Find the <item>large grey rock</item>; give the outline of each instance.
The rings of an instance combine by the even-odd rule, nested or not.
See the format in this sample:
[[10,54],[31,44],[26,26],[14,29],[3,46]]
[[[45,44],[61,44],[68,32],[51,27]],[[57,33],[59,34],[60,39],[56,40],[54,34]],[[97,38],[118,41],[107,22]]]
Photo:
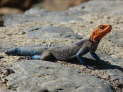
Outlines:
[[123,8],[122,4],[123,4],[122,0],[90,0],[89,2],[83,3],[81,5],[74,7],[70,9],[69,8],[69,13],[73,15],[81,15],[91,13],[89,14],[98,13],[106,13],[119,14],[119,15],[123,14],[123,12],[122,8]]
[[9,48],[12,48],[16,46],[11,43],[0,42],[1,43],[0,46],[0,52],[3,52]]
[[46,61],[41,61],[41,60],[39,61],[24,61],[15,63],[12,68],[15,72],[15,73],[8,76],[7,78],[8,82],[8,86],[10,86],[10,88],[15,89],[13,88],[17,89],[18,92],[40,92],[40,90],[46,89],[50,91],[48,92],[113,92],[109,83],[103,80],[96,77],[97,76],[93,76],[82,74],[81,75],[80,70],[74,68],[66,67],[60,64]]
[[[102,39],[97,51],[98,55],[104,60],[109,62],[112,64],[107,64],[104,62],[100,62],[100,66],[98,63],[93,62],[97,66],[101,69],[100,70],[97,68],[96,72],[94,70],[90,70],[91,72],[95,72],[94,74],[100,76],[100,78],[109,79],[106,81],[108,81],[112,82],[113,88],[119,89],[121,90],[115,90],[118,92],[122,92],[123,84],[123,62],[122,64],[123,58],[123,41],[122,37],[123,33],[122,31],[123,17],[122,18],[123,11],[122,6],[123,8],[123,1],[121,0],[90,0],[89,2],[81,4],[81,5],[70,9],[66,11],[58,12],[50,12],[46,10],[32,9],[28,11],[25,14],[21,15],[15,15],[5,16],[5,25],[17,24],[21,24],[29,22],[37,22],[37,24],[33,24],[29,29],[21,28],[26,26],[22,25],[21,27],[16,28],[16,30],[23,31],[20,29],[23,29],[26,34],[27,38],[33,39],[35,38],[40,39],[44,39],[48,37],[51,38],[57,38],[61,37],[63,41],[65,37],[66,38],[70,39],[68,40],[74,39],[78,39],[75,33],[79,33],[79,32],[86,36],[91,33],[90,32],[89,30],[93,28],[97,25],[105,23],[111,24],[113,27],[112,32]],[[56,63],[55,64],[50,62],[40,61],[26,61],[22,62],[18,62],[13,65],[13,70],[16,72],[7,77],[10,88],[16,89],[20,92],[26,91],[29,92],[39,92],[44,89],[48,90],[52,92],[56,91],[57,92],[108,92],[112,92],[109,83],[105,82],[105,81],[93,76],[82,74],[80,74],[78,69],[72,68],[68,68]],[[2,51],[4,47],[7,47],[1,43],[0,47]],[[10,28],[8,28],[6,32],[9,33]],[[16,37],[16,36],[12,38],[10,40],[18,38]],[[43,34],[45,31],[48,36]],[[59,42],[60,44],[64,45],[63,43]],[[102,74],[106,74],[102,76],[99,75]],[[64,31],[65,34],[61,35]],[[31,45],[34,45],[33,41]],[[41,45],[46,43],[40,43]],[[37,27],[38,22],[40,23]],[[40,24],[44,24],[42,25],[40,27]],[[56,44],[54,41],[53,45],[54,47],[54,43]],[[46,26],[45,23],[42,22],[46,22]],[[86,69],[85,72],[87,72]],[[19,38],[20,36],[17,37]],[[46,44],[48,43],[47,41]]]
[[58,23],[73,22],[73,21],[75,22],[79,22],[83,21],[82,18],[79,17],[82,16],[86,14],[101,13],[119,14],[119,15],[123,14],[123,9],[122,11],[123,5],[122,7],[123,3],[121,0],[101,0],[103,1],[97,0],[90,0],[89,2],[83,3],[81,5],[68,9],[70,10],[62,11],[48,11],[44,9],[33,8],[28,11],[24,14],[14,15],[8,15],[4,16],[4,25],[10,25],[14,24],[12,25],[18,24],[35,21],[35,22],[38,21],[43,21],[43,22],[45,21],[54,23]]
[[57,38],[57,39],[60,38],[65,38],[72,39],[83,38],[81,36],[73,32],[73,30],[67,27],[62,26],[54,27],[56,26],[47,25],[49,26],[35,27],[31,28],[26,30],[25,31],[28,37],[34,39],[49,39],[54,38],[52,39]]
[[[123,47],[123,41],[122,34],[123,36],[123,31],[117,30],[119,31],[113,32],[114,33],[107,38],[109,39],[115,44],[117,44],[117,46],[122,47]],[[122,29],[121,28],[121,30],[122,30]],[[116,41],[116,39],[117,39],[117,40]]]
[[11,15],[5,15],[3,19],[4,19],[4,25],[14,25],[23,23],[32,22],[36,22],[41,21],[46,22],[57,23],[61,22],[60,23],[70,22],[77,21],[82,21],[82,19],[78,17],[71,16],[63,13],[55,12],[41,12],[41,14],[39,10],[39,14],[33,15],[35,14],[31,15],[25,14]]

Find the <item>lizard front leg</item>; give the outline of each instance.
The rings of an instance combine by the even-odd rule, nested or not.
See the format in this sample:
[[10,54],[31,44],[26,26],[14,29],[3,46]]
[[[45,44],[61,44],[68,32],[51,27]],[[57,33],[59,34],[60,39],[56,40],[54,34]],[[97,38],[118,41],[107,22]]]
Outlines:
[[97,60],[98,61],[102,61],[98,55],[94,52],[90,52],[91,56]]
[[82,65],[83,64],[85,63],[85,60],[82,56],[90,51],[89,50],[87,47],[84,47],[80,49],[75,56],[76,56],[76,57]]
[[94,68],[90,66],[86,64],[85,65],[85,60],[86,62],[85,58],[82,57],[83,55],[89,52],[89,50],[86,46],[85,48],[81,48],[76,55],[76,57],[80,62],[80,63],[90,69],[92,69]]

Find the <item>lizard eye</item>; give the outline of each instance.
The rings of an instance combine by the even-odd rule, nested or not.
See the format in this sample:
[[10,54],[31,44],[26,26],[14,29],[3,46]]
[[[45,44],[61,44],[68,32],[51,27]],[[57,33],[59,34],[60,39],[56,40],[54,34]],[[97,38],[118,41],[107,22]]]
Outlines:
[[104,26],[103,25],[99,25],[98,28],[100,29],[104,29]]

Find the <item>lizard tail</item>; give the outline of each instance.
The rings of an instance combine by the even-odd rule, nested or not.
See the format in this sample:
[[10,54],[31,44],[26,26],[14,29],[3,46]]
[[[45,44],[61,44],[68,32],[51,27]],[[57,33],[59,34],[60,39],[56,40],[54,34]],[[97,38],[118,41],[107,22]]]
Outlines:
[[5,51],[5,54],[9,55],[18,56],[27,56],[40,55],[41,53],[41,51],[34,49],[29,48],[31,49],[28,48],[23,48],[19,47],[21,48],[11,48]]

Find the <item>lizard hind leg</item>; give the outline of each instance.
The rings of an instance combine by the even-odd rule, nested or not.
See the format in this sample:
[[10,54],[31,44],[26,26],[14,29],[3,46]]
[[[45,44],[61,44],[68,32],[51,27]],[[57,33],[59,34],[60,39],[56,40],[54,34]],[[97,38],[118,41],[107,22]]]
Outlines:
[[35,55],[31,57],[31,59],[36,60],[41,60],[52,61],[56,61],[56,58],[49,52],[51,51],[45,51],[40,55]]

